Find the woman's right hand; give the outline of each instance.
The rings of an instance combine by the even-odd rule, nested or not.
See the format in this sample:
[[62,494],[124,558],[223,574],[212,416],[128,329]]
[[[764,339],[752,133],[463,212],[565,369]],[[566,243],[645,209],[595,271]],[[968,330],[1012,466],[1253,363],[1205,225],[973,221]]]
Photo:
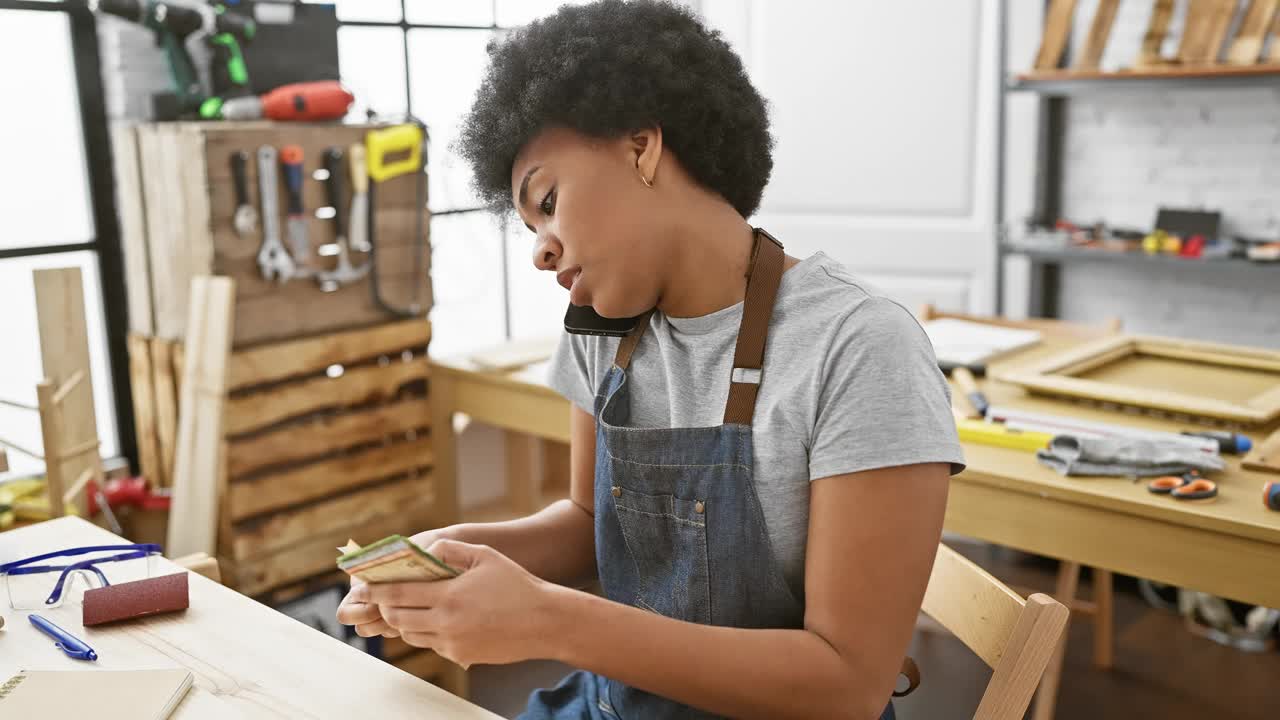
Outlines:
[[[338,621],[345,625],[353,626],[359,636],[367,638],[380,635],[389,638],[399,637],[400,633],[388,625],[381,615],[379,607],[375,604],[353,601],[350,590],[340,604],[336,614]],[[442,539],[457,539],[457,525],[422,532],[412,537],[413,542],[424,549],[429,547],[436,541]],[[365,583],[361,579],[351,577],[351,590]]]

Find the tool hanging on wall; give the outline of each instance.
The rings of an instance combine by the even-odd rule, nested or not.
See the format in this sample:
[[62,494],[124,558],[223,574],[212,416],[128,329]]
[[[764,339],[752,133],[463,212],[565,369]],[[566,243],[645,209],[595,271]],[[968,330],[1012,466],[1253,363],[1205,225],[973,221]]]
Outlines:
[[290,249],[295,267],[294,275],[298,277],[312,277],[315,273],[311,259],[311,253],[307,221],[304,212],[302,193],[304,176],[303,172],[304,152],[300,145],[287,145],[281,149],[280,157],[283,170],[288,198],[288,207],[287,230]]
[[371,219],[368,224],[369,250],[371,270],[371,292],[375,304],[390,313],[404,317],[422,316],[425,305],[420,295],[425,284],[425,231],[423,216],[426,210],[427,179],[425,174],[427,134],[425,124],[410,115],[408,123],[368,132],[365,138],[366,159],[370,183],[368,205],[376,210],[377,187],[381,184],[410,173],[417,173],[417,189],[415,205],[415,229],[412,271],[412,296],[407,307],[394,307],[383,298],[379,283],[379,274],[376,223],[372,219],[376,212],[370,213]]
[[263,242],[256,258],[263,278],[269,281],[275,280],[283,284],[295,276],[295,264],[282,244],[279,230],[278,193],[276,182],[277,172],[276,167],[277,153],[274,147],[264,144],[257,151],[260,198],[262,206]]
[[365,158],[366,152],[363,143],[353,143],[348,150],[348,166],[352,187],[352,196],[348,224],[348,232],[347,236],[349,247],[357,252],[368,253],[371,247],[368,237],[369,226],[368,201],[369,180]]
[[89,0],[87,6],[90,11],[109,14],[140,25],[154,33],[157,45],[163,50],[169,70],[173,91],[153,95],[153,112],[156,120],[172,120],[182,118],[214,118],[224,99],[209,96],[202,86],[195,65],[186,45],[187,39],[194,34],[202,34],[212,53],[213,72],[219,85],[228,88],[226,95],[233,97],[249,93],[249,75],[241,50],[256,34],[257,26],[251,18],[232,12],[227,12],[225,6],[191,6],[160,0]]
[[218,118],[238,121],[264,119],[283,121],[312,121],[337,120],[345,116],[354,100],[353,94],[338,81],[328,80],[289,84],[274,89],[259,96],[246,96],[225,101],[220,105]]
[[233,218],[233,226],[240,237],[245,238],[257,231],[258,218],[256,209],[251,205],[249,199],[247,174],[248,154],[241,150],[231,153],[230,159],[236,203],[236,207]]
[[328,175],[326,182],[329,203],[334,212],[335,242],[337,246],[337,265],[334,270],[321,272],[316,276],[322,290],[332,291],[363,278],[369,272],[370,260],[355,268],[350,261],[347,234],[344,228],[342,206],[345,199],[344,163],[345,153],[341,148],[331,147],[323,152],[323,163]]

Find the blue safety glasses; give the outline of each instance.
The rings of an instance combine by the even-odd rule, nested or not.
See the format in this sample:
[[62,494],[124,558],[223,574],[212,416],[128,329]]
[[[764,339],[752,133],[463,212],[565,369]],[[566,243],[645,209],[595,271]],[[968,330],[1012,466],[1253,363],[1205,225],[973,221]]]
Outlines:
[[3,579],[10,606],[17,610],[36,610],[81,602],[84,590],[150,578],[157,558],[162,552],[158,544],[125,544],[72,548],[43,554],[0,565],[0,579]]

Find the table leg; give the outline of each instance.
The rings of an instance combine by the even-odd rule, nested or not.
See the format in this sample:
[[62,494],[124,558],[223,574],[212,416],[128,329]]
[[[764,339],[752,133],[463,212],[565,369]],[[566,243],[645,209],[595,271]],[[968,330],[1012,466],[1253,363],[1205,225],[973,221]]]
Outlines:
[[507,430],[505,434],[505,466],[507,501],[511,508],[522,515],[530,515],[541,509],[543,464],[540,440],[522,432]]
[[[1065,631],[1051,660],[1046,668],[1036,695],[1032,720],[1052,720],[1061,678],[1067,635]],[[1063,561],[1060,566],[1055,596],[1058,601],[1069,607],[1077,592],[1080,569],[1079,563]],[[1071,623],[1068,618],[1068,630]]]
[[1096,668],[1103,669],[1111,669],[1114,661],[1113,586],[1112,571],[1093,568],[1094,598],[1096,609],[1094,616],[1093,660]]
[[456,463],[456,439],[453,427],[454,408],[456,401],[453,380],[444,372],[432,372],[428,399],[431,409],[432,420],[431,433],[434,459],[433,472],[437,508],[436,521],[441,527],[459,522],[461,514],[458,495],[458,479]]

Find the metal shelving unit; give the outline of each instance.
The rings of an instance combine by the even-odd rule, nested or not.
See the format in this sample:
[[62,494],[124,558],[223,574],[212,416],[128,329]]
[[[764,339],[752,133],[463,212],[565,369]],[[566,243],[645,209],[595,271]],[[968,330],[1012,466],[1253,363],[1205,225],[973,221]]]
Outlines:
[[[1035,93],[1039,98],[1033,221],[1040,226],[1051,227],[1061,216],[1064,149],[1067,105],[1070,97],[1121,92],[1170,92],[1240,88],[1280,88],[1280,64],[1234,67],[1177,68],[1119,72],[1039,71],[1002,77],[999,103],[1001,119],[1009,93]],[[1237,273],[1273,272],[1280,283],[1280,264],[1263,264],[1237,258],[1199,259],[1074,249],[1034,249],[1010,245],[1001,229],[997,255],[997,312],[1003,312],[1003,261],[1007,255],[1021,255],[1031,260],[1031,272],[1029,314],[1039,317],[1057,317],[1061,266],[1077,262],[1122,263],[1136,271],[1167,270],[1174,266]],[[998,133],[998,160],[1002,165],[1006,150],[1005,127],[1001,121]],[[997,209],[1003,209],[1003,179],[997,186]]]

